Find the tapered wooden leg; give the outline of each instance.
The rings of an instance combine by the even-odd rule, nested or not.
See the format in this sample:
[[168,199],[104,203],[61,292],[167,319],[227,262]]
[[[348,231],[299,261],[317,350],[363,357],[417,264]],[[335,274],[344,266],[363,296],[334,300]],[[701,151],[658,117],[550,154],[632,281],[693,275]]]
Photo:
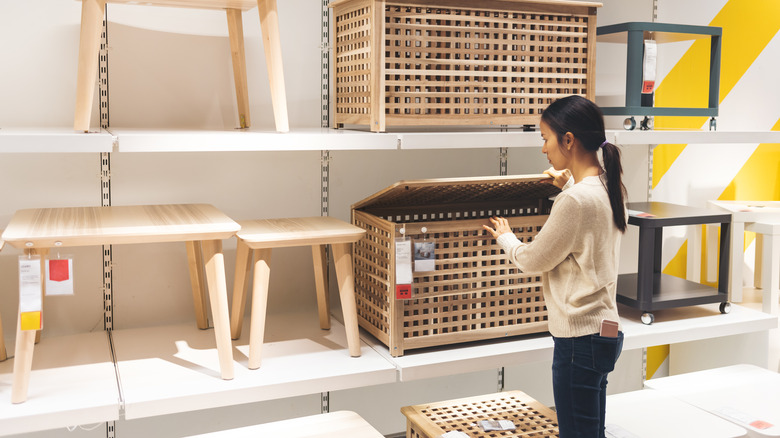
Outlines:
[[85,132],[89,130],[92,106],[99,59],[100,37],[105,9],[105,0],[82,0],[82,10],[77,78],[75,115],[74,120],[74,130]]
[[28,389],[34,349],[36,331],[30,330],[21,330],[21,314],[20,312],[17,328],[13,370],[13,378],[11,396],[11,403],[21,403],[27,400]]
[[0,318],[0,361],[5,361],[7,358],[6,348],[4,340],[4,335],[2,325],[2,318]]
[[756,233],[755,238],[755,249],[754,272],[754,287],[756,288],[763,289],[763,281],[762,281],[764,277],[763,273],[764,265],[764,235],[760,233]]
[[314,273],[320,324],[321,329],[326,330],[330,330],[329,296],[328,279],[328,268],[326,262],[326,245],[313,245],[312,248]]
[[247,276],[251,269],[251,257],[253,252],[246,244],[243,240],[239,238],[237,244],[233,294],[232,297],[231,320],[231,335],[232,339],[239,339],[241,335],[245,310],[246,296],[248,285]]
[[264,341],[264,336],[267,307],[268,289],[270,277],[270,271],[271,249],[255,249],[253,291],[253,298],[251,312],[250,339],[249,343],[250,347],[248,366],[249,369],[256,369],[260,367],[262,346]]
[[206,303],[206,287],[203,272],[203,257],[201,245],[199,241],[188,241],[186,244],[190,277],[192,290],[195,314],[198,328],[203,330],[209,328],[208,323]]
[[248,95],[246,66],[242,20],[242,11],[239,9],[226,9],[234,77],[240,128],[246,128],[250,126],[249,106]]
[[221,240],[201,241],[205,263],[205,268],[212,313],[216,341],[222,378],[228,380],[234,378],[234,366],[232,358],[232,346],[230,336],[229,315],[226,285],[224,259]]
[[361,355],[358,325],[354,283],[354,275],[350,243],[345,244],[333,244],[332,246],[334,257],[337,279],[342,307],[343,315],[350,355],[356,357]]
[[258,0],[258,5],[264,49],[268,71],[276,128],[277,132],[289,132],[289,127],[285,86],[284,78],[277,6],[276,0]]

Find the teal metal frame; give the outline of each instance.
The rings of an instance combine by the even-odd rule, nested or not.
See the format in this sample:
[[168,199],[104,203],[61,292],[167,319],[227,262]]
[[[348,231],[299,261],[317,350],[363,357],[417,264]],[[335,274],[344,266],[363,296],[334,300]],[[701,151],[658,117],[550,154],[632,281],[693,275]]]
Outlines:
[[[627,47],[625,107],[602,107],[602,112],[607,115],[650,116],[705,116],[714,117],[718,115],[722,28],[718,27],[646,22],[628,22],[597,27],[597,37],[599,41],[610,42],[626,42]],[[645,33],[653,31],[655,40],[659,43],[697,39],[710,37],[710,59],[708,108],[653,107],[641,106],[642,69]],[[627,35],[621,39],[613,38],[612,34],[624,33]]]

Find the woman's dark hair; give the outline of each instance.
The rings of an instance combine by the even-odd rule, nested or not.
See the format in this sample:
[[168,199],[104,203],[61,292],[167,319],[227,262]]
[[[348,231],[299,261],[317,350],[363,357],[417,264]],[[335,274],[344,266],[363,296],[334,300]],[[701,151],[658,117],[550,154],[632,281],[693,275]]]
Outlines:
[[597,151],[601,146],[606,177],[606,187],[612,208],[614,223],[621,232],[625,232],[626,225],[624,200],[627,196],[625,187],[622,182],[621,151],[613,144],[606,142],[603,114],[599,107],[589,100],[580,96],[573,95],[556,100],[546,108],[542,114],[541,118],[557,136],[559,143],[563,143],[563,138],[568,131],[589,151]]

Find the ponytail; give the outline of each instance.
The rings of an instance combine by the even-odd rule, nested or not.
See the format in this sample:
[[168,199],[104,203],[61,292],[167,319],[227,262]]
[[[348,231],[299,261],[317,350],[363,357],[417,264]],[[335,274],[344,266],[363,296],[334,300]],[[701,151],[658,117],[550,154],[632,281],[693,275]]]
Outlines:
[[602,148],[602,153],[603,163],[607,181],[606,186],[613,214],[613,220],[616,226],[621,232],[625,232],[627,225],[626,221],[625,208],[626,189],[622,182],[622,174],[621,153],[618,147],[608,142]]
[[597,105],[584,97],[573,95],[554,101],[543,112],[541,118],[556,134],[560,142],[566,132],[571,132],[574,137],[578,139],[587,150],[594,152],[601,148],[606,181],[606,187],[612,210],[614,224],[622,233],[627,229],[625,203],[627,193],[622,178],[621,154],[619,148],[605,140],[605,133],[603,113]]

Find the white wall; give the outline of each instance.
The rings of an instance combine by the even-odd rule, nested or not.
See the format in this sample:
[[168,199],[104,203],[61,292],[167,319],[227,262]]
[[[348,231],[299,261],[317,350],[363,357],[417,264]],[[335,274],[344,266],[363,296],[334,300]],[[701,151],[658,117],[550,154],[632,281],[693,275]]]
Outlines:
[[[226,21],[223,13],[139,6],[108,5],[110,118],[112,127],[183,129],[233,129],[237,124]],[[210,202],[235,219],[318,215],[320,211],[320,152],[232,153],[113,153],[111,159],[112,204]],[[79,32],[80,1],[44,0],[36,2],[0,2],[0,127],[72,127]],[[493,175],[500,169],[497,149],[416,151],[337,151],[331,153],[330,214],[348,221],[351,204],[401,179]],[[121,329],[192,320],[192,304],[183,245],[165,244],[114,247],[114,329]],[[8,154],[0,156],[0,224],[6,224],[15,210],[33,207],[100,205],[99,157],[95,154]],[[309,0],[286,0],[278,2],[291,128],[318,127],[320,122],[320,3]],[[402,405],[496,390],[495,372],[490,371],[411,384],[400,384],[336,392],[331,395],[332,409],[356,409],[385,434],[404,430],[398,410]],[[304,397],[117,423],[117,436],[176,436],[319,412],[319,394]],[[102,279],[99,247],[67,250],[76,256],[76,296],[47,299],[44,337],[102,329]],[[278,312],[301,307],[315,312],[310,253],[306,248],[275,251],[269,312]],[[252,126],[271,130],[273,121],[256,8],[243,14]],[[599,44],[596,84],[599,102],[607,102],[623,92],[624,56],[620,49]],[[16,250],[8,247],[0,256],[0,310],[7,339],[14,335],[16,319]],[[525,390],[550,405],[549,362],[507,369],[507,388]],[[647,200],[647,148],[624,148],[624,165],[630,201]],[[634,1],[630,7],[617,0],[607,0],[600,12],[599,24],[652,20],[652,0]],[[629,352],[621,361],[610,385],[612,393],[641,387],[641,352]],[[509,173],[537,173],[547,167],[540,149],[509,150]],[[624,237],[622,272],[635,270],[637,247],[635,234]],[[234,242],[225,242],[227,271],[233,271]],[[102,426],[91,432],[77,431],[68,436],[106,436]],[[63,431],[51,431],[34,436],[57,436]],[[91,125],[96,128],[99,122],[95,108]],[[385,401],[369,408],[381,396]]]

